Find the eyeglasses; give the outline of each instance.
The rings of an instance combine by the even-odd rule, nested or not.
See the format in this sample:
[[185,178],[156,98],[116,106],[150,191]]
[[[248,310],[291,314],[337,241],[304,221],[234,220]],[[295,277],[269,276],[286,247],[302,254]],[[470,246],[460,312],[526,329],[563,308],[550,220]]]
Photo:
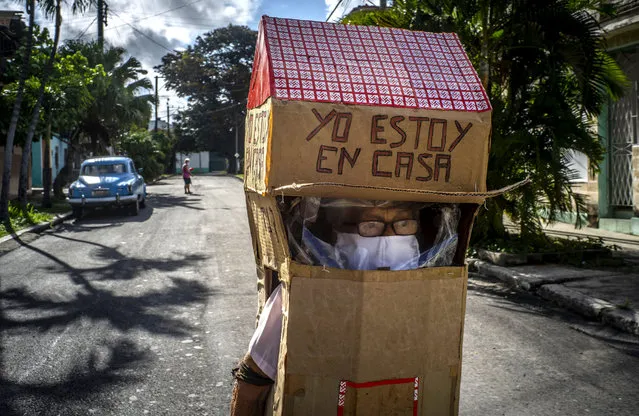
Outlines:
[[383,235],[385,232],[387,227],[390,225],[396,235],[412,235],[416,234],[419,228],[418,220],[410,219],[408,220],[400,220],[389,223],[381,221],[365,221],[354,224],[357,225],[358,234],[364,237],[375,237]]

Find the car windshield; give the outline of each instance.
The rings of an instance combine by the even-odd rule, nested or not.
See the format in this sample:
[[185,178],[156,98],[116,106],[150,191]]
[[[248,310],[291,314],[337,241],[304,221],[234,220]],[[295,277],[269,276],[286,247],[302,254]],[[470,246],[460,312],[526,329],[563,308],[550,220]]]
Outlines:
[[116,163],[112,164],[90,164],[83,166],[81,174],[85,176],[98,176],[112,174],[119,174],[126,173],[126,165],[123,163]]

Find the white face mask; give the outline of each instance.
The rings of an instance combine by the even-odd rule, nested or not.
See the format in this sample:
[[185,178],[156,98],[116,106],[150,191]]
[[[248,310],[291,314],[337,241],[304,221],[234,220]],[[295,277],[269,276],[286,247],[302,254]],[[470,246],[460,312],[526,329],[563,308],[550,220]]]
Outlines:
[[346,269],[357,270],[374,270],[382,268],[390,268],[390,270],[406,270],[418,268],[419,254],[419,245],[417,239],[414,235],[404,236],[395,236],[363,237],[358,234],[344,233],[338,233],[335,249],[346,258]]

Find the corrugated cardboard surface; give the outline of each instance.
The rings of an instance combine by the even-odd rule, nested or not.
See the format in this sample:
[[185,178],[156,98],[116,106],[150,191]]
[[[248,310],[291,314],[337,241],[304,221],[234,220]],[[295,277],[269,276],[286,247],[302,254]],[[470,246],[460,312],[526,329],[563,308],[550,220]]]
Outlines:
[[[466,193],[485,191],[486,171],[490,144],[491,112],[475,113],[319,103],[296,101],[282,101],[271,98],[264,105],[249,111],[247,122],[247,156],[246,188],[262,193],[272,192],[275,188],[296,184],[329,184],[323,193],[330,194],[331,184],[344,185],[349,187],[334,187],[341,197],[367,198],[362,193],[372,193],[372,198],[379,199],[374,188],[393,188],[396,200],[402,190],[413,192],[423,190]],[[415,195],[410,195],[411,200],[421,200]],[[318,195],[315,188],[310,194]],[[263,124],[269,127],[267,134]],[[267,117],[271,122],[265,124]]]
[[[467,271],[465,267],[449,267],[397,272],[377,271],[351,271],[304,266],[288,262],[286,267],[282,267],[284,319],[278,378],[275,394],[275,415],[313,415],[336,414],[339,380],[347,380],[359,383],[399,378],[420,377],[419,414],[454,415],[457,411]],[[408,402],[401,388],[394,390],[388,387],[367,392],[373,402],[394,393],[402,395],[384,403],[396,403],[401,415]],[[385,411],[376,413],[371,407],[365,414],[394,414],[386,405]]]
[[271,137],[272,125],[272,102],[269,98],[263,105],[248,111],[245,122],[245,170],[244,179],[245,189],[249,189],[259,193],[264,193],[268,184],[269,176],[268,171],[271,165],[270,158],[271,152],[270,147],[272,143]]
[[275,197],[264,197],[253,192],[246,192],[247,208],[251,225],[251,231],[257,251],[256,258],[258,262],[258,266],[265,266],[275,270],[279,270],[281,264],[286,260],[289,255],[288,248],[288,241],[279,211]]

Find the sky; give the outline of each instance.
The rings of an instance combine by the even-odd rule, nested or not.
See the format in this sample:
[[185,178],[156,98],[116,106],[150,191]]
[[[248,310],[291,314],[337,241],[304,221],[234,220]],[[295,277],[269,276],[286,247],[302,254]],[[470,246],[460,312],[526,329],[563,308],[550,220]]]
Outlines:
[[[354,7],[364,4],[378,4],[380,0],[105,0],[108,5],[108,20],[105,29],[105,40],[112,45],[125,47],[129,54],[138,58],[148,72],[147,77],[153,81],[157,74],[152,68],[161,63],[162,56],[174,50],[180,50],[193,43],[197,36],[229,24],[246,25],[256,31],[261,15],[322,21],[326,21],[332,11],[331,21],[335,21]],[[96,10],[92,9],[81,15],[73,15],[68,5],[64,7],[61,40],[74,39],[95,40],[97,36]],[[158,118],[166,120],[167,98],[171,114],[186,106],[186,101],[165,88],[160,77],[159,85],[160,105]],[[0,0],[0,10],[24,11],[25,0]],[[47,19],[39,11],[36,15],[36,22],[53,30],[53,18]],[[72,0],[67,0],[62,3],[71,3]]]

